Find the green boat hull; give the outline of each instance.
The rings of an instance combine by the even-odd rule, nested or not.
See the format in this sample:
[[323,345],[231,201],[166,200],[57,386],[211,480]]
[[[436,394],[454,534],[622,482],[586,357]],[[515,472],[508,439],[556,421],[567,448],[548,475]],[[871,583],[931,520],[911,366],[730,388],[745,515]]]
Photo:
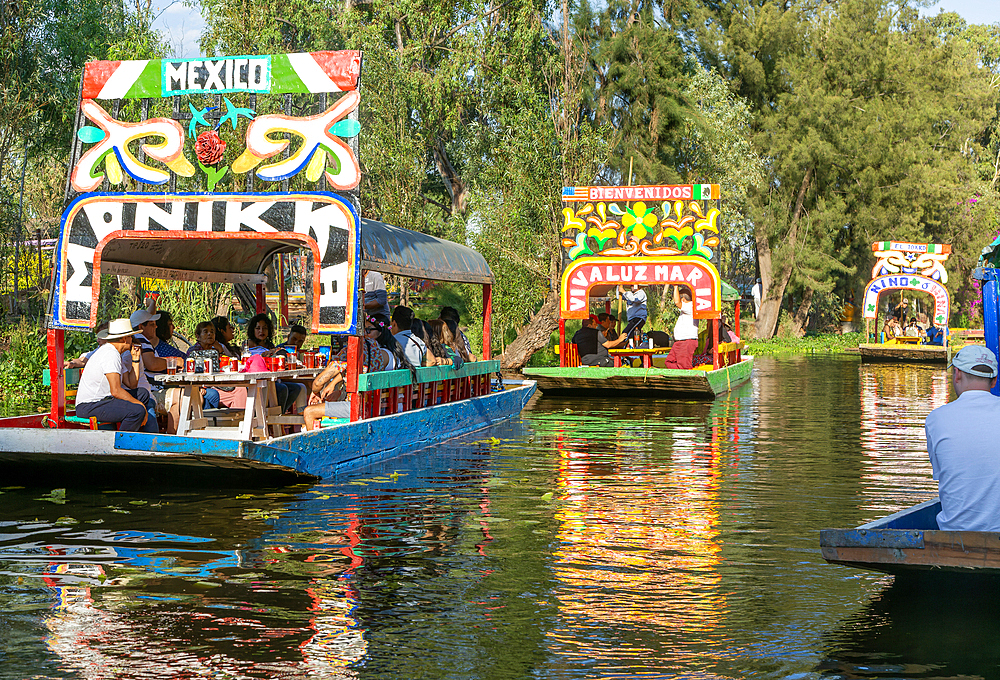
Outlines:
[[712,371],[646,368],[561,367],[524,369],[523,373],[526,377],[536,381],[539,389],[547,394],[578,395],[600,392],[617,392],[624,391],[712,399],[737,387],[749,380],[753,366],[753,357],[744,356],[741,362]]

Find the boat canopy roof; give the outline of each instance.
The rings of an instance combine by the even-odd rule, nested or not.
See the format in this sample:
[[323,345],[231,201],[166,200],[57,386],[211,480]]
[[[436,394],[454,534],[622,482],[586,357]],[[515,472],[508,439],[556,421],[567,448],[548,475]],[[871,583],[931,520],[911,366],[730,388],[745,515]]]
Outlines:
[[469,283],[491,284],[494,279],[491,269],[481,254],[466,246],[422,233],[367,219],[361,219],[362,240],[361,247],[363,268],[381,272],[414,278]]
[[[238,238],[213,239],[209,242],[182,234],[142,239],[143,243],[137,247],[136,240],[125,238],[109,241],[102,254],[103,262],[200,272],[216,272],[222,275],[238,275],[230,278],[247,282],[263,271],[269,259],[275,254],[294,251],[305,245],[302,240],[279,233],[240,233]],[[481,254],[464,245],[372,220],[362,219],[362,268],[414,278],[469,283],[493,283],[492,271]]]

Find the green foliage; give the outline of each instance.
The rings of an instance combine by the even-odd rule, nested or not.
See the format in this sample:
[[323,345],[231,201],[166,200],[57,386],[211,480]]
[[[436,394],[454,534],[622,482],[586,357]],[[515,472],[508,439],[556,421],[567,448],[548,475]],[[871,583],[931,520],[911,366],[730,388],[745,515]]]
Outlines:
[[6,416],[33,413],[44,410],[50,397],[50,389],[41,384],[41,375],[47,367],[47,355],[45,335],[38,320],[22,318],[13,324],[0,326],[0,416]]
[[849,333],[839,334],[829,333],[798,338],[794,336],[779,337],[763,340],[746,340],[745,354],[757,357],[774,354],[789,353],[803,354],[812,353],[840,353],[856,349],[863,341],[863,333]]

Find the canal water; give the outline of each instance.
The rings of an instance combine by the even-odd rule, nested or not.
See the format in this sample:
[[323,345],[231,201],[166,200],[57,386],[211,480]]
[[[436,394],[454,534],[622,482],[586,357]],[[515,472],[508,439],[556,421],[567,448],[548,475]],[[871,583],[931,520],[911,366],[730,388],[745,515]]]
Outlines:
[[1000,676],[1000,609],[993,586],[907,582],[823,562],[817,543],[820,528],[854,526],[936,495],[924,443],[925,414],[951,397],[944,369],[860,365],[856,357],[759,359],[751,383],[715,403],[599,398],[534,400],[519,421],[327,482],[279,489],[195,490],[182,487],[2,488],[0,504],[0,678],[910,678]]

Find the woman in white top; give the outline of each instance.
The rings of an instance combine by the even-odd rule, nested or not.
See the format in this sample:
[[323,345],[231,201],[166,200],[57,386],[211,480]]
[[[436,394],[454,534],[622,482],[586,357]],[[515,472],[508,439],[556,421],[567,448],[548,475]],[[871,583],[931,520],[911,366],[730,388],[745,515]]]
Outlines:
[[674,302],[681,312],[674,326],[674,342],[668,355],[665,360],[665,368],[690,370],[693,365],[693,357],[698,345],[698,328],[693,316],[693,304],[690,290],[685,286],[674,286],[673,292]]

